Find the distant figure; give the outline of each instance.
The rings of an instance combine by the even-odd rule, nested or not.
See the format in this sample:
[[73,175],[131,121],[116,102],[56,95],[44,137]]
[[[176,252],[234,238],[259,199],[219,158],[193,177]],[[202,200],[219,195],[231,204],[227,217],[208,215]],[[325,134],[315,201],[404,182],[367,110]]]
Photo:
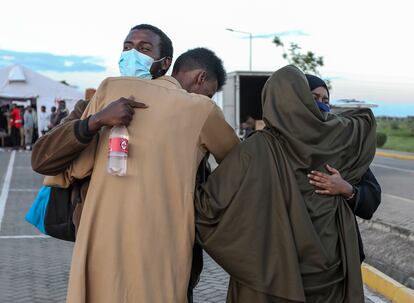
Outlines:
[[32,144],[33,134],[34,130],[34,126],[35,126],[33,117],[32,112],[32,107],[30,106],[28,106],[24,114],[24,124],[25,140],[26,150],[31,150]]
[[2,148],[5,144],[5,137],[7,136],[8,132],[8,125],[7,121],[6,114],[3,107],[0,107],[0,145]]
[[12,108],[10,112],[10,122],[11,134],[12,144],[14,149],[18,149],[20,142],[20,130],[22,127],[22,119],[20,109],[15,105],[17,104],[12,104]]
[[60,123],[64,118],[68,116],[69,113],[67,107],[66,109],[66,104],[64,100],[60,100],[62,101],[59,101],[59,105],[56,114],[53,121],[52,119],[51,121],[54,127],[60,124]]
[[248,116],[246,120],[246,121],[241,124],[240,129],[242,131],[240,135],[243,137],[240,139],[246,139],[255,129],[255,119],[250,116]]
[[56,109],[56,107],[54,106],[51,107],[51,111],[50,118],[48,128],[49,130],[53,128],[54,127],[54,123],[53,123],[56,119],[57,114]]
[[39,136],[38,133],[38,118],[36,108],[36,106],[31,106],[31,112],[34,124],[33,131],[32,140],[32,144],[37,140]]
[[48,130],[50,121],[50,114],[46,112],[46,106],[41,106],[41,109],[39,115],[38,127],[39,129],[40,135],[44,135]]
[[[20,147],[24,148],[25,146],[25,142],[24,125],[24,121],[23,119],[22,121],[22,126],[19,130],[20,134]],[[25,111],[23,106],[19,106],[21,107],[18,107],[20,111],[20,117],[22,117],[23,118]]]
[[3,106],[2,108],[1,106],[0,111],[0,131],[4,131],[6,134],[8,131],[8,125],[7,120],[6,113]]

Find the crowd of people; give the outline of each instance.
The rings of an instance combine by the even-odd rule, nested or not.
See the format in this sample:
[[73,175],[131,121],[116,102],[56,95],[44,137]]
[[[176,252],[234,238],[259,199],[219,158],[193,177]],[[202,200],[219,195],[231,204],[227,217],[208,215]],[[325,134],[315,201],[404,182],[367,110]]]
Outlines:
[[[4,142],[7,136],[10,139],[9,144],[15,149],[21,149],[31,150],[38,137],[43,135],[61,123],[61,122],[69,113],[64,100],[59,100],[57,109],[54,105],[50,109],[50,114],[46,110],[46,106],[42,105],[38,116],[35,106],[31,105],[25,106],[20,106],[15,103],[10,104],[10,108],[8,111],[8,106],[1,107],[0,116],[0,132]],[[3,141],[1,145],[6,145]]]
[[[220,108],[210,99],[226,82],[226,74],[222,62],[212,50],[195,47],[176,58],[171,77],[165,75],[172,63],[173,53],[172,41],[163,31],[152,25],[142,24],[131,28],[124,41],[119,64],[121,76],[104,79],[92,100],[80,100],[67,118],[50,132],[46,132],[33,147],[32,168],[45,176],[44,184],[53,188],[70,188],[73,210],[72,220],[75,239],[67,296],[67,303],[160,302],[192,302],[192,292],[198,281],[203,266],[202,248],[231,275],[226,302],[286,303],[301,302],[323,303],[364,302],[360,263],[365,258],[355,216],[370,218],[380,202],[380,187],[369,167],[375,152],[375,119],[370,109],[359,109],[335,115],[329,112],[329,91],[322,79],[312,75],[305,75],[295,66],[287,66],[275,72],[266,83],[262,95],[264,130],[255,130],[256,122],[250,117],[243,125],[243,142],[226,121]],[[128,151],[126,176],[115,176],[107,173],[108,147],[119,141],[109,138],[112,126],[127,126],[129,134],[124,150]],[[211,173],[207,160],[211,154],[220,165]]]

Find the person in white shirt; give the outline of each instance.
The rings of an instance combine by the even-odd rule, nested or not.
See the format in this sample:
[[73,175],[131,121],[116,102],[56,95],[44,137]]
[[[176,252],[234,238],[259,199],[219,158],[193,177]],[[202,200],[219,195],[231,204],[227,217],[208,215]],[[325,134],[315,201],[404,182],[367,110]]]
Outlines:
[[39,132],[39,136],[41,136],[45,134],[48,130],[49,129],[50,117],[50,113],[47,113],[46,110],[46,106],[41,106],[41,110],[39,114],[38,128]]
[[32,143],[33,139],[33,134],[34,126],[35,126],[33,117],[32,112],[32,107],[30,106],[28,106],[25,111],[24,116],[24,134],[25,140],[26,150],[31,150]]

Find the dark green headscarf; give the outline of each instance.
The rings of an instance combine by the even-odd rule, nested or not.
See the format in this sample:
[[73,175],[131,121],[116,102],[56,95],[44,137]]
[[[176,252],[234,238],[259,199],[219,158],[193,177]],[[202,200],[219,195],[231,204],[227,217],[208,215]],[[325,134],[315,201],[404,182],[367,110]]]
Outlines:
[[[366,172],[369,163],[375,153],[375,133],[376,125],[375,120],[370,109],[360,109],[352,111],[347,111],[337,115],[320,111],[312,95],[305,75],[297,68],[293,66],[286,66],[273,74],[265,84],[262,94],[263,116],[266,126],[274,130],[282,136],[287,150],[295,164],[295,169],[303,169],[308,170],[323,169],[326,163],[338,169],[346,180],[354,183],[361,177],[357,173],[362,167],[357,168],[356,164],[366,163],[364,167]],[[349,161],[343,161],[345,157]],[[363,149],[367,152],[362,153]]]

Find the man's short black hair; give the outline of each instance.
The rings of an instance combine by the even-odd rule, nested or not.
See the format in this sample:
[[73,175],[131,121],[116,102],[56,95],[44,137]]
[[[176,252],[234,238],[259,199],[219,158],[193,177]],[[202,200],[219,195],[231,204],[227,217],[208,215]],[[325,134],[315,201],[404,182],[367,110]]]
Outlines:
[[218,83],[218,90],[220,90],[226,81],[226,73],[223,64],[222,60],[212,51],[206,48],[194,48],[180,55],[177,59],[174,65],[173,70],[173,74],[182,71],[187,71],[197,69],[202,69],[206,71],[208,79],[216,79]]
[[160,52],[161,58],[168,57],[173,58],[173,47],[172,42],[170,39],[163,31],[156,27],[148,24],[141,24],[131,28],[131,32],[133,30],[149,30],[160,37]]

